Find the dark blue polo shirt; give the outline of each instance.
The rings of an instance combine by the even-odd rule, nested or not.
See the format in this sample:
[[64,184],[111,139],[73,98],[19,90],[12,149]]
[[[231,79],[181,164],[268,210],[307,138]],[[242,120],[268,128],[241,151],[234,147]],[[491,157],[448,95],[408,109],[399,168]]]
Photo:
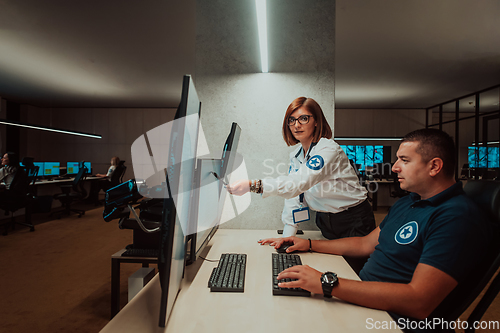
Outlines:
[[400,199],[391,208],[387,216],[380,225],[379,243],[360,273],[360,278],[365,281],[376,281],[406,283],[411,281],[416,266],[420,263],[428,264],[448,274],[460,283],[470,271],[481,252],[485,251],[490,239],[489,225],[483,219],[478,207],[467,197],[462,189],[462,183],[458,182],[444,191],[426,200],[420,200],[420,196],[414,193]]

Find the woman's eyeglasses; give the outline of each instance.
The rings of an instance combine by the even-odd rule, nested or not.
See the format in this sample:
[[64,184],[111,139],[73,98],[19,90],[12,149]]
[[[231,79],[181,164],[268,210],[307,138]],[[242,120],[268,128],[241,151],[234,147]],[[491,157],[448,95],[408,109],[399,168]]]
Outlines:
[[304,125],[308,123],[309,122],[309,118],[314,117],[311,115],[302,115],[297,118],[291,117],[291,115],[288,119],[288,125],[291,126],[295,125],[295,122],[298,120],[300,124]]

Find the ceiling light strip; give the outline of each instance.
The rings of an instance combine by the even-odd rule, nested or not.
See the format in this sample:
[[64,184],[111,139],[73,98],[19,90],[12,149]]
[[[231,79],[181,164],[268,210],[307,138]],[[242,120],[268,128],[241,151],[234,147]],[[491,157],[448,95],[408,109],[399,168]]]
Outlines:
[[[486,145],[496,144],[500,144],[500,141],[489,141],[491,142],[487,142]],[[482,145],[485,143],[481,142],[479,143],[478,144],[478,145]],[[472,142],[472,145],[476,145],[476,143],[474,142]]]
[[14,121],[1,119],[0,124],[1,124],[20,127],[32,129],[36,129],[41,130],[54,132],[74,135],[100,139],[103,137],[100,135],[92,134],[88,133],[73,131],[48,127],[34,125],[30,124],[22,123]]
[[401,138],[393,138],[375,137],[338,137],[334,139],[337,141],[400,141],[403,139]]
[[268,53],[267,30],[267,19],[266,0],[255,0],[256,4],[257,18],[260,49],[261,59],[262,72],[267,74],[268,70]]

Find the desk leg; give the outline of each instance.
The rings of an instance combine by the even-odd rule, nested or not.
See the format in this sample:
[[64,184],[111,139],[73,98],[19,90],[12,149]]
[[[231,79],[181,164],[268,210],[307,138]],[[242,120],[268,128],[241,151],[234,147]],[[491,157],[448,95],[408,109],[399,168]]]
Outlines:
[[[367,187],[367,190],[371,193],[372,205],[372,211],[377,211],[378,201],[378,191],[379,189],[378,184],[374,183],[369,183]],[[372,188],[374,184],[375,188]]]
[[119,312],[120,302],[120,263],[119,259],[112,259],[111,285],[111,319]]

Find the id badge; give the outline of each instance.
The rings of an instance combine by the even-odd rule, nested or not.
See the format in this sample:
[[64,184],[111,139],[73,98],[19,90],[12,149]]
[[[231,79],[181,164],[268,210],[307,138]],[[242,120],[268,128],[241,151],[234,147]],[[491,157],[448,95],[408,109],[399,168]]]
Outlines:
[[296,224],[302,222],[307,221],[310,219],[309,208],[307,207],[302,207],[304,208],[299,208],[292,211],[293,220],[294,224]]

